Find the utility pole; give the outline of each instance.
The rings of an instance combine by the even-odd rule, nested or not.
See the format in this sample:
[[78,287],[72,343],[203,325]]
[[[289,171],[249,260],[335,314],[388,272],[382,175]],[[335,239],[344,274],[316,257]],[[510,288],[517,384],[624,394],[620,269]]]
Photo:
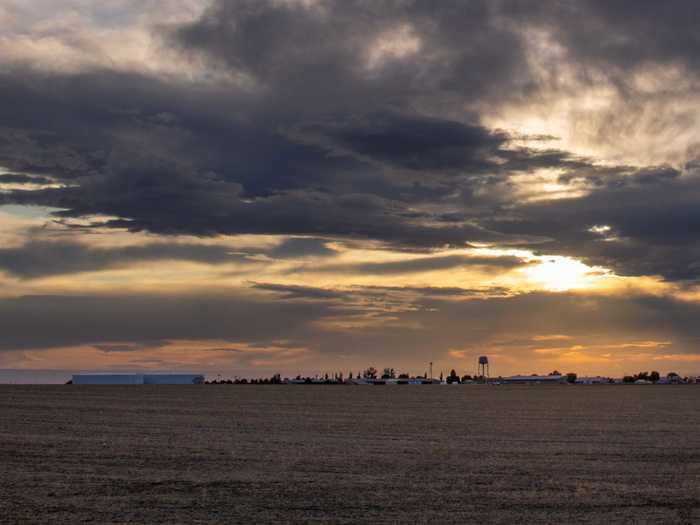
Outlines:
[[429,364],[430,376],[431,382],[433,378],[433,363],[432,360]]

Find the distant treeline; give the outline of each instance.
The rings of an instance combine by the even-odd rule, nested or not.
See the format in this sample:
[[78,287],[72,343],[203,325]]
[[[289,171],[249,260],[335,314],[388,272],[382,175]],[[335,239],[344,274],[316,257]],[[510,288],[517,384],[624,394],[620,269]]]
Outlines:
[[[268,378],[250,378],[218,379],[204,382],[207,384],[241,384],[264,385],[287,384],[346,384],[367,381],[396,380],[417,381],[422,380],[426,382],[432,381],[428,374],[420,375],[410,375],[406,373],[397,373],[394,368],[384,368],[381,374],[375,367],[369,367],[357,373],[350,372],[346,375],[342,372],[328,373],[312,376],[306,376],[298,375],[292,378],[282,378],[280,374],[276,374]],[[696,378],[682,377],[674,372],[670,372],[663,377],[657,370],[649,372],[642,372],[632,375],[627,375],[620,379],[605,378],[607,383],[625,383],[629,384],[640,383],[687,383],[696,382]],[[502,377],[488,377],[466,374],[460,376],[453,368],[445,378],[441,371],[438,381],[450,384],[457,383],[470,383],[491,381],[498,382]],[[563,373],[555,370],[546,376],[561,376],[563,382],[574,384],[578,382],[578,376],[575,372]],[[538,374],[532,374],[533,378]]]

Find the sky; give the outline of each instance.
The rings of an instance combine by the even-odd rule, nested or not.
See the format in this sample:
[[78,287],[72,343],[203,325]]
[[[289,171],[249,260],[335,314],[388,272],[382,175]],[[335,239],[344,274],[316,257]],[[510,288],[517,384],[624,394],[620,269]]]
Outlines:
[[295,376],[388,367],[417,375],[428,370],[474,374],[478,355],[489,355],[492,374],[567,372],[619,376],[645,370],[700,375],[700,62],[699,3],[679,0],[472,0],[466,1],[358,0],[4,0],[0,5],[0,333],[0,381],[54,381],[76,371],[184,371],[231,377]]

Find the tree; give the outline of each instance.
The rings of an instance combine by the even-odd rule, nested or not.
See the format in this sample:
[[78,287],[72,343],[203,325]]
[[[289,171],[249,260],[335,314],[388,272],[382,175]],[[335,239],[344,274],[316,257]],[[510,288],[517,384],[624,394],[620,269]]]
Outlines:
[[558,376],[562,375],[558,370],[555,370],[547,375],[551,376]]
[[409,374],[405,373],[400,373],[398,377],[400,379],[408,379],[410,378]]
[[377,375],[377,369],[373,367],[368,367],[363,373],[363,378],[368,379],[376,379]]
[[633,376],[624,376],[623,381],[625,383],[634,383],[635,379],[635,377]]
[[679,383],[681,382],[681,378],[678,373],[672,372],[668,372],[667,377],[668,381],[672,383]]
[[575,383],[577,379],[577,374],[572,372],[566,374],[566,379],[568,383]]
[[659,381],[660,377],[660,375],[658,371],[652,371],[649,375],[649,379],[653,382],[655,382]]
[[465,375],[461,378],[461,382],[471,381],[472,380],[472,376],[470,375]]
[[440,377],[440,381],[442,382],[444,378],[443,372],[441,370]]
[[455,383],[459,383],[460,382],[460,378],[459,377],[454,369],[452,369],[449,375],[446,380],[449,384]]
[[396,377],[394,368],[384,368],[382,376],[382,379],[393,379]]

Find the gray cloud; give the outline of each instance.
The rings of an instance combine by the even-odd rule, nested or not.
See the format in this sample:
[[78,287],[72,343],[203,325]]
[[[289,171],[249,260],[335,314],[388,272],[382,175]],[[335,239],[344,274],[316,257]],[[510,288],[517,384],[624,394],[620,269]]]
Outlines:
[[307,325],[310,321],[346,312],[338,305],[310,302],[270,302],[243,292],[227,296],[205,295],[183,295],[174,300],[172,296],[117,295],[95,296],[30,296],[0,300],[0,326],[4,334],[0,349],[5,350],[39,349],[83,344],[112,345],[136,344],[161,345],[163,340],[177,340],[218,339],[256,342],[261,344],[273,342],[280,338],[292,340],[309,332]]
[[161,342],[154,341],[150,345],[138,344],[98,344],[92,345],[97,349],[105,353],[122,353],[137,352],[145,349],[149,346],[157,346],[165,344],[165,342]]
[[40,241],[31,241],[21,246],[0,249],[0,269],[22,278],[34,278],[52,275],[68,274],[100,270],[116,266],[148,261],[167,260],[178,260],[217,264],[228,263],[242,260],[246,254],[233,253],[230,248],[219,246],[156,243],[142,246],[134,246],[119,248],[91,248],[87,246],[70,242]]
[[326,247],[326,240],[312,238],[289,238],[281,241],[277,246],[241,249],[224,245],[208,245],[185,243],[173,243],[161,242],[135,246],[119,247],[92,247],[88,245],[67,241],[29,240],[22,245],[8,248],[0,248],[0,269],[21,278],[29,279],[55,275],[95,271],[145,262],[170,260],[196,262],[214,265],[231,263],[252,262],[248,257],[256,255],[264,255],[278,259],[297,258],[309,256],[318,257],[332,257],[336,251]]
[[[691,160],[685,167],[609,165],[565,151],[515,147],[511,132],[485,128],[482,116],[505,102],[526,104],[531,97],[556,95],[556,87],[530,68],[531,30],[545,32],[564,52],[550,67],[556,68],[561,60],[580,73],[580,85],[593,86],[603,77],[629,101],[645,102],[628,71],[653,65],[682,66],[690,79],[698,73],[698,40],[692,21],[698,9],[692,2],[548,2],[536,5],[505,1],[376,3],[327,1],[319,8],[290,3],[217,0],[198,20],[156,29],[164,49],[205,62],[212,72],[225,71],[241,81],[197,80],[101,67],[46,72],[16,61],[0,71],[0,166],[20,175],[2,175],[1,182],[56,179],[66,187],[0,193],[0,203],[35,204],[60,208],[59,217],[118,216],[104,225],[163,234],[185,233],[198,235],[264,233],[381,240],[398,246],[423,248],[479,242],[528,245],[583,257],[626,274],[656,273],[668,279],[695,279],[698,275],[696,238],[698,180]],[[560,183],[584,186],[590,194],[582,199],[523,205],[509,180],[512,174],[534,174],[543,167],[560,170]],[[56,262],[56,271],[72,272],[155,255],[127,253],[92,254],[90,263],[67,246],[60,248],[67,262]],[[26,277],[52,272],[37,262],[46,246],[29,246],[24,254],[3,250],[6,269]],[[276,257],[328,254],[322,242],[296,240],[270,255]],[[402,50],[400,41],[373,62],[372,54],[385,39],[414,38],[414,47]],[[621,241],[606,243],[586,230],[597,224],[609,224]],[[175,258],[211,261],[217,254],[179,254]],[[369,267],[365,271],[402,272],[402,267]]]
[[557,41],[564,46],[579,61],[598,66],[612,74],[623,76],[625,69],[646,65],[650,62],[665,63],[681,63],[698,73],[700,65],[698,57],[700,42],[693,25],[699,13],[697,5],[691,1],[666,2],[662,3],[652,0],[607,2],[600,0],[588,0],[574,3],[565,2],[542,5],[535,11],[539,22],[544,24],[555,33]]
[[508,296],[514,293],[511,289],[505,287],[493,286],[472,289],[456,287],[422,287],[400,286],[366,286],[362,287],[355,287],[360,291],[366,293],[379,293],[383,292],[390,293],[401,293],[414,294],[420,297],[426,297],[463,298],[485,296]]
[[285,240],[273,249],[269,251],[269,255],[273,257],[282,259],[308,256],[323,257],[335,255],[336,251],[326,246],[328,242],[322,239],[308,238],[291,238]]
[[336,290],[305,286],[293,285],[285,285],[269,283],[252,283],[252,287],[259,290],[274,292],[286,299],[322,299],[329,300],[345,298],[345,293]]
[[497,171],[497,159],[506,155],[502,149],[509,137],[502,133],[491,132],[483,127],[448,120],[392,113],[376,113],[304,125],[291,133],[302,140],[315,141],[338,154],[350,154],[365,159],[412,170],[453,170],[475,174],[488,170]]
[[506,270],[528,264],[519,258],[510,256],[492,257],[455,255],[442,255],[444,256],[426,257],[399,261],[368,263],[346,264],[332,264],[296,267],[288,271],[291,273],[307,271],[320,272],[380,275],[386,275],[444,270],[453,268],[466,267],[489,267],[495,270]]
[[[673,354],[694,353],[700,336],[697,324],[698,304],[646,296],[619,297],[537,293],[501,298],[441,298],[430,291],[426,294],[416,293],[402,301],[395,295],[384,299],[375,289],[373,301],[356,300],[356,290],[345,291],[345,299],[311,291],[279,288],[279,292],[287,298],[274,301],[243,291],[225,296],[148,296],[31,296],[14,299],[0,299],[1,352],[91,344],[104,351],[124,351],[133,346],[159,346],[170,340],[222,340],[259,347],[278,344],[284,338],[286,347],[305,347],[314,352],[314,365],[355,368],[371,364],[383,366],[399,362],[408,369],[422,368],[429,359],[466,367],[448,354],[449,349],[464,348],[471,352],[507,347],[509,358],[534,361],[533,345],[525,342],[540,334],[568,334],[570,341],[613,344],[644,340],[671,341]],[[319,329],[319,324],[328,323],[366,323],[359,329]],[[614,347],[606,351],[613,355],[630,350]],[[596,326],[596,337],[591,337],[590,326]],[[643,350],[653,354],[654,348]]]
[[35,176],[25,174],[15,173],[11,173],[7,174],[0,174],[0,184],[50,184],[56,182],[47,177]]
[[[700,215],[697,204],[700,193],[700,181],[697,176],[667,177],[662,170],[662,176],[642,175],[641,180],[633,178],[622,183],[577,199],[536,203],[519,209],[522,219],[516,222],[494,221],[490,228],[515,234],[536,231],[552,240],[537,247],[543,253],[562,253],[584,258],[589,263],[610,267],[624,275],[659,275],[669,280],[694,280],[700,276],[700,245],[697,240],[697,233],[700,229]],[[603,234],[588,231],[595,226],[607,226],[611,230]]]

